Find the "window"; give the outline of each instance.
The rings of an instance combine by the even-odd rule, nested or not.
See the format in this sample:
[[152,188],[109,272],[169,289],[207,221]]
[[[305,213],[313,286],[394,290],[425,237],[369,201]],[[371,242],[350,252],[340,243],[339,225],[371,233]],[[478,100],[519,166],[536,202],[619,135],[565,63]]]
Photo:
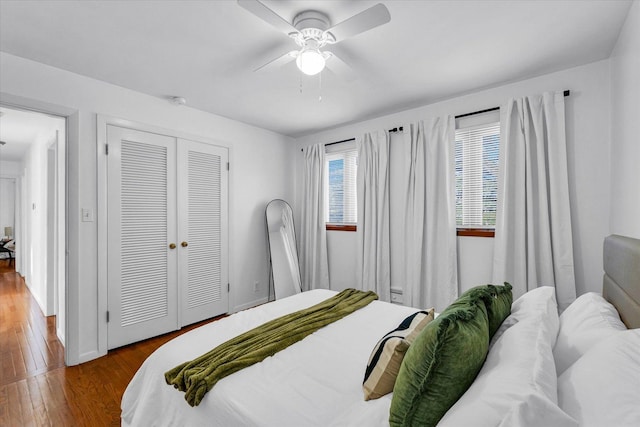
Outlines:
[[333,230],[356,231],[357,218],[356,183],[357,159],[357,153],[354,142],[350,143],[343,143],[336,146],[328,146],[326,156],[326,174],[327,180],[326,211],[325,215],[328,230]]
[[459,235],[477,235],[493,237],[493,231],[496,219],[498,163],[499,154],[500,124],[498,120],[487,123],[462,126],[458,125],[455,136],[456,211],[456,221]]

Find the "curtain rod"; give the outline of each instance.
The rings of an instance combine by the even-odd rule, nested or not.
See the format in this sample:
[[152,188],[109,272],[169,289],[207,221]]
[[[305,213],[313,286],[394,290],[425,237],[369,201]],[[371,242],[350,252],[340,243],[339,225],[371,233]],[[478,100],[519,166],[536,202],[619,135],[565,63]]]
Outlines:
[[[498,110],[501,108],[499,107],[493,107],[493,108],[467,113],[455,116],[456,119],[465,117],[484,113]],[[564,90],[563,94],[565,97],[570,96],[570,90]]]
[[[355,141],[355,138],[348,138],[350,139],[346,139],[339,141],[333,142],[325,144],[324,145],[325,147],[328,146],[337,144],[346,142]],[[303,153],[304,149],[304,148],[302,148],[301,150]]]
[[[492,108],[486,109],[468,113],[463,114],[455,116],[456,119],[484,113],[499,110],[501,107],[494,107]],[[325,144],[325,146],[328,146],[345,142],[354,141],[355,137],[343,140],[329,143]],[[389,129],[388,132],[402,132],[404,127],[400,126],[395,128]],[[570,96],[570,90],[564,90],[563,94],[565,97]]]
[[346,142],[355,141],[355,138],[349,138],[344,140],[333,142],[325,144],[325,147],[328,146],[337,144]]

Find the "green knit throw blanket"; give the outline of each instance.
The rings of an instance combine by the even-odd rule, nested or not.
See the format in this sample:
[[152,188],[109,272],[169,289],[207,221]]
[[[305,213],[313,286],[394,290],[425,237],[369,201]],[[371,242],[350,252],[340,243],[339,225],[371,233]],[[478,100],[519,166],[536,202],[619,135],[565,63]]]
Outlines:
[[193,360],[179,365],[165,373],[165,381],[185,393],[185,399],[192,406],[198,406],[205,394],[221,379],[246,367],[251,366],[301,340],[321,328],[344,317],[379,298],[373,291],[366,292],[353,289],[347,289],[328,299],[311,307],[276,318],[223,343],[212,350]]

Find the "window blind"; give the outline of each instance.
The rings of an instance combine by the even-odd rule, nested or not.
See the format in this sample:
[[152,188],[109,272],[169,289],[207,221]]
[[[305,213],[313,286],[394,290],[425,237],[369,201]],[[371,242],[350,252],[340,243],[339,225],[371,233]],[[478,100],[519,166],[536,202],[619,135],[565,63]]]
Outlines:
[[326,177],[327,181],[326,185],[327,191],[325,203],[326,209],[325,217],[328,224],[357,224],[357,218],[356,182],[357,162],[357,152],[354,143],[339,144],[341,147],[332,146],[327,147],[326,158]]
[[476,125],[457,129],[455,137],[456,208],[456,223],[459,227],[480,228],[494,228],[496,216],[498,164],[500,135],[500,122]]

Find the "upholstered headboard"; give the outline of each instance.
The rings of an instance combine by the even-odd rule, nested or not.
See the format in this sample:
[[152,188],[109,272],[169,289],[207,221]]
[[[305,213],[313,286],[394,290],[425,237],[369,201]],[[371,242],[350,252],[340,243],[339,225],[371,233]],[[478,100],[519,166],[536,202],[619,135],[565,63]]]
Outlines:
[[616,307],[622,320],[628,328],[640,328],[640,240],[616,235],[611,235],[604,240],[604,263],[603,296]]

